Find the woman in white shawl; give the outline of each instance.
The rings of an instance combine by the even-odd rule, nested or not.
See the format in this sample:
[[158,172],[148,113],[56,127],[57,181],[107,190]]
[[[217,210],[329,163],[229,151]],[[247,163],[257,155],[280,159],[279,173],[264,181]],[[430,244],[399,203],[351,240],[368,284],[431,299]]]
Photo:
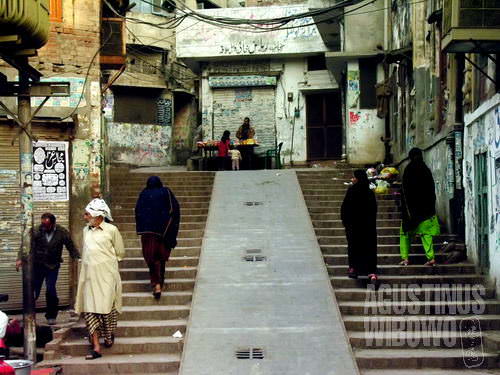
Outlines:
[[113,225],[109,223],[112,219],[110,210],[104,200],[96,198],[87,205],[84,217],[88,224],[83,231],[83,243],[82,260],[75,306],[75,312],[83,313],[92,347],[85,359],[95,359],[101,357],[99,336],[104,337],[104,346],[109,347],[113,345],[118,313],[121,313],[122,301],[121,277],[119,273],[118,262],[122,260],[125,254],[123,241],[118,229]]

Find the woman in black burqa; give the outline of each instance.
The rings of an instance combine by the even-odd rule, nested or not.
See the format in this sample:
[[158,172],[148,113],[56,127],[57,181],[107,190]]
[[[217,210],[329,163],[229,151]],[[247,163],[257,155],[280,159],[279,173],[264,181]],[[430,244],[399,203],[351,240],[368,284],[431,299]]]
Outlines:
[[369,187],[369,182],[365,170],[356,170],[352,179],[353,184],[348,190],[341,207],[341,218],[345,228],[348,245],[348,261],[349,265],[348,276],[356,279],[358,275],[367,275],[372,283],[377,282],[377,234],[376,227],[377,205],[375,195]]
[[171,251],[177,244],[177,238],[180,220],[180,209],[179,204],[175,196],[169,188],[163,186],[161,179],[157,176],[152,176],[148,178],[146,187],[140,194],[135,207],[136,229],[137,234],[141,236],[141,241],[144,258],[149,268],[151,283],[153,290],[153,294],[156,299],[160,298],[164,282],[165,265],[168,260]]

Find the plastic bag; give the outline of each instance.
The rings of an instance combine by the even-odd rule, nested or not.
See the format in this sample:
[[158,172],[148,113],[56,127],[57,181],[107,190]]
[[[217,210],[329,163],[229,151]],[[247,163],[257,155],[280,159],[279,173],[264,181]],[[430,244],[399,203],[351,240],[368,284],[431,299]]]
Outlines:
[[377,180],[376,184],[375,193],[378,194],[388,194],[390,185],[388,182],[381,180]]

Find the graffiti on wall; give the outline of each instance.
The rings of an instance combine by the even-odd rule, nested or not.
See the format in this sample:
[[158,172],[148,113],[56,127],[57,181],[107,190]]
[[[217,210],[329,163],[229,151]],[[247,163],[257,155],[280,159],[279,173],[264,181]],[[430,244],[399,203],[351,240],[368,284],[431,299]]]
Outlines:
[[[189,19],[184,20],[190,29],[190,33],[182,33],[177,36],[177,47],[178,57],[185,57],[229,55],[261,55],[281,53],[322,52],[327,51],[312,17],[306,17],[293,20],[287,24],[288,29],[270,30],[263,36],[254,32],[228,29],[221,29],[214,25]],[[232,17],[248,19],[281,18],[309,11],[306,6],[300,5],[287,6],[262,7],[250,8],[226,8],[203,10],[204,14],[217,17]],[[274,28],[274,26],[264,25],[259,25],[260,28]]]
[[171,131],[171,127],[155,125],[149,125],[122,123],[110,123],[108,129],[109,144],[112,162],[124,163],[142,166],[163,166],[168,165],[169,161]]
[[490,244],[490,257],[495,253],[500,252],[500,104],[497,104],[494,108],[480,117],[474,122],[465,128],[464,141],[465,178],[466,206],[466,210],[465,214],[466,218],[467,235],[469,239],[467,246],[477,253],[475,240],[476,236],[475,229],[477,227],[475,199],[476,195],[475,188],[475,184],[474,158],[476,154],[487,152],[487,157],[488,179],[490,187],[488,193],[491,202],[488,206],[488,215],[490,222],[490,238],[495,239]]
[[359,71],[355,70],[349,70],[347,74],[347,104],[348,108],[356,108],[358,105],[360,92],[359,81]]

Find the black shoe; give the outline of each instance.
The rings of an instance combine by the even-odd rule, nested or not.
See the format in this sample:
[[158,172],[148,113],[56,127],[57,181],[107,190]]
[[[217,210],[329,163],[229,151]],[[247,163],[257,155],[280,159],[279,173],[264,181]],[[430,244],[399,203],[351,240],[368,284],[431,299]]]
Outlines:
[[93,360],[102,357],[102,354],[94,350],[91,350],[87,356],[84,358],[87,360]]
[[349,268],[348,273],[348,277],[352,279],[357,279],[358,275],[357,274],[353,268]]

